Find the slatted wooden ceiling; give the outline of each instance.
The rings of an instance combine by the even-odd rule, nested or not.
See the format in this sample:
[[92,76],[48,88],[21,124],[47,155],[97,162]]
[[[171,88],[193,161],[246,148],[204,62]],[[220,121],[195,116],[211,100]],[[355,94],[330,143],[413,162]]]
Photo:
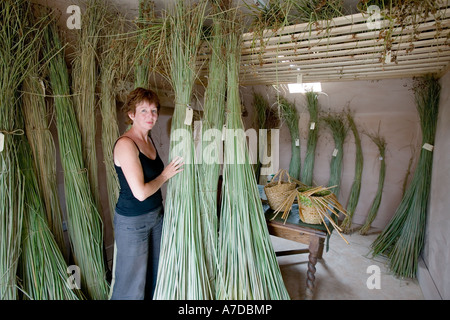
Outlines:
[[368,15],[358,14],[345,16],[311,26],[307,23],[289,26],[277,32],[265,31],[263,37],[265,45],[261,47],[255,47],[255,39],[252,33],[243,34],[241,65],[241,81],[242,85],[295,83],[298,79],[297,75],[301,73],[303,82],[317,82],[380,79],[418,76],[429,73],[442,73],[448,70],[450,62],[450,1],[444,1],[439,13],[441,17],[437,22],[431,17],[417,25],[392,26],[392,43],[390,52],[386,48],[387,41],[379,33],[389,28],[389,21],[379,19],[380,29],[371,29],[368,22],[377,23],[373,16],[368,21]]

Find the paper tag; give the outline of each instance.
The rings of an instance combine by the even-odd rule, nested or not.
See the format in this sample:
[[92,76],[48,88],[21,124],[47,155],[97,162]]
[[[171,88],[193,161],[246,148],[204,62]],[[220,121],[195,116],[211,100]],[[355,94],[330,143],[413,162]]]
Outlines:
[[4,134],[0,132],[0,152],[2,152],[4,148]]
[[184,122],[184,124],[190,126],[192,122],[193,116],[193,109],[188,105],[186,108],[186,114]]
[[385,59],[385,63],[388,64],[392,62],[392,55],[391,51],[387,51],[389,52],[386,52]]
[[43,91],[43,96],[45,97],[46,92],[45,87],[45,85],[42,79],[39,79],[39,81]]
[[338,153],[339,150],[335,148],[332,154],[333,157],[336,157]]
[[382,161],[383,159],[382,155],[381,157],[380,155],[379,160]]
[[295,144],[295,146],[300,146],[300,144],[299,139],[296,139]]
[[226,127],[226,125],[223,125],[222,134],[222,141],[225,141]]
[[429,151],[433,151],[434,147],[433,145],[426,143],[425,143],[422,148]]
[[311,122],[310,126],[310,130],[314,130],[315,128],[315,122]]

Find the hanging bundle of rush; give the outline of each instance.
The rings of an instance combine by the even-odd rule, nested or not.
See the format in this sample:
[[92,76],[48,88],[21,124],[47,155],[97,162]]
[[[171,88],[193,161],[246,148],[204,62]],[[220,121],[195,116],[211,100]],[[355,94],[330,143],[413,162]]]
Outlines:
[[159,264],[157,281],[154,295],[155,299],[171,300],[184,299],[213,299],[213,294],[208,276],[203,241],[201,212],[199,206],[198,181],[195,168],[193,134],[191,124],[185,114],[192,112],[190,105],[193,86],[197,75],[196,64],[198,50],[200,43],[207,1],[201,0],[194,5],[188,1],[177,0],[170,8],[165,23],[167,38],[162,37],[162,41],[168,41],[163,47],[167,48],[166,59],[166,72],[175,94],[175,107],[171,127],[171,138],[169,154],[169,161],[178,156],[184,159],[184,170],[169,180],[167,188],[165,207],[165,213],[161,243],[161,258]]
[[416,106],[419,115],[422,133],[422,146],[417,166],[410,184],[405,193],[400,204],[391,220],[383,231],[372,244],[373,255],[386,254],[390,260],[389,267],[394,274],[401,277],[416,277],[419,256],[423,247],[424,240],[427,209],[430,191],[433,155],[432,148],[434,143],[439,105],[440,87],[438,79],[432,76],[427,76],[417,80],[414,89]]
[[216,289],[216,298],[221,299],[290,299],[285,287],[268,231],[263,209],[248,152],[241,114],[241,106],[239,94],[239,81],[240,39],[236,21],[229,18],[230,28],[227,44],[228,55],[227,64],[227,92],[226,115],[226,130],[224,146],[223,185],[220,219],[219,246],[219,268],[224,280],[223,284]]
[[385,177],[386,167],[385,158],[386,142],[384,138],[380,134],[374,135],[369,134],[369,136],[373,142],[377,145],[379,153],[380,165],[379,177],[378,182],[378,188],[370,209],[368,215],[364,224],[359,231],[360,234],[364,235],[368,232],[370,228],[372,223],[376,217],[381,201]]
[[81,283],[82,289],[88,298],[95,299],[106,299],[108,295],[108,287],[103,256],[103,227],[101,218],[94,201],[90,188],[89,182],[82,155],[82,148],[80,131],[78,127],[69,84],[69,75],[64,57],[64,50],[58,34],[56,24],[52,23],[46,29],[44,34],[47,55],[52,57],[48,64],[50,82],[56,113],[56,121],[62,168],[64,172],[64,186],[69,238],[73,253],[75,263],[80,269]]
[[33,56],[36,44],[39,40],[40,24],[33,25],[29,22],[30,8],[28,1],[20,0],[5,0],[0,2],[0,134],[0,260],[0,299],[9,300],[18,298],[16,278],[17,265],[20,251],[24,202],[24,179],[19,170],[18,148],[20,137],[24,132],[22,124],[17,115],[20,104],[18,91],[23,81],[28,75],[30,61]]
[[38,177],[39,185],[45,205],[46,215],[46,220],[50,229],[66,259],[68,262],[68,254],[64,240],[62,219],[63,215],[57,190],[56,161],[56,151],[53,137],[50,131],[50,124],[47,116],[52,113],[45,100],[45,90],[44,79],[40,76],[39,69],[39,48],[35,47],[36,53],[32,61],[32,67],[29,74],[25,79],[23,85],[23,100],[22,109],[24,118],[25,132],[31,148],[36,167],[38,170]]
[[124,36],[127,25],[124,18],[112,11],[108,11],[106,18],[107,20],[107,33],[104,37],[102,43],[102,53],[100,63],[100,108],[102,119],[102,129],[101,138],[104,162],[106,171],[106,181],[110,214],[112,218],[119,193],[119,185],[113,161],[113,146],[120,134],[117,119],[116,98],[118,94],[120,81],[127,80],[130,76],[129,61],[131,60],[133,52],[132,43],[132,38],[128,36]]
[[347,134],[348,128],[345,122],[343,115],[339,114],[334,114],[330,113],[322,117],[322,119],[326,124],[332,133],[335,144],[330,164],[330,176],[329,180],[328,185],[333,193],[338,197],[339,197],[342,166],[343,152],[343,147],[345,139]]
[[296,109],[294,104],[293,104],[288,101],[283,97],[279,97],[278,101],[282,117],[288,126],[291,138],[291,157],[289,169],[289,175],[295,179],[300,180],[301,163],[300,154],[300,143],[299,128],[298,124],[299,120],[299,116]]
[[97,60],[99,41],[104,24],[104,17],[106,13],[106,5],[104,1],[100,0],[88,0],[82,18],[82,28],[78,30],[77,38],[76,53],[73,62],[72,77],[73,89],[75,96],[75,109],[82,140],[83,159],[86,165],[91,191],[94,197],[95,204],[100,208],[100,200],[98,178],[98,167],[96,151],[96,106],[97,102],[96,95],[96,90],[98,74]]
[[317,143],[318,137],[318,120],[319,112],[318,97],[318,93],[311,91],[305,93],[306,97],[307,108],[309,112],[310,118],[309,128],[307,142],[307,149],[301,176],[302,182],[308,186],[312,186],[313,180],[313,176],[315,157],[315,151]]
[[351,228],[353,216],[357,205],[359,201],[360,192],[363,167],[363,156],[360,136],[354,120],[353,116],[349,110],[347,116],[349,127],[352,131],[355,141],[356,152],[355,165],[355,173],[354,180],[352,185],[348,202],[347,207],[347,215],[342,222],[341,227],[344,233],[348,233],[351,232]]
[[20,263],[22,290],[25,297],[31,300],[78,300],[83,298],[79,288],[71,288],[68,284],[68,277],[67,273],[68,267],[47,223],[45,209],[45,205],[40,192],[35,168],[30,146],[26,140],[22,139],[19,146],[19,155],[21,171],[24,177],[25,189],[24,196],[25,200],[23,226],[23,232],[22,249]]
[[209,64],[208,83],[205,93],[204,104],[204,115],[202,125],[202,129],[204,136],[202,150],[207,151],[203,153],[202,163],[196,167],[198,172],[201,217],[206,221],[202,223],[207,265],[211,286],[214,292],[217,269],[217,258],[218,224],[217,218],[218,206],[218,186],[222,149],[222,142],[221,137],[209,136],[209,133],[222,131],[224,120],[225,99],[226,91],[226,59],[224,46],[226,37],[223,32],[224,24],[224,11],[227,7],[227,0],[211,1],[213,8],[211,41],[210,39],[211,55]]

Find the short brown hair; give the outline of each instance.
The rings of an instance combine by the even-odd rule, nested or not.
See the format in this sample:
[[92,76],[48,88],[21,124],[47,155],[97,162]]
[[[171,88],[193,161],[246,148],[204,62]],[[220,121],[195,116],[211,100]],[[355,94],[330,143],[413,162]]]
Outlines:
[[159,115],[160,107],[159,98],[155,92],[151,90],[139,87],[132,91],[128,94],[126,103],[122,106],[122,111],[125,115],[125,122],[130,125],[133,121],[128,117],[128,113],[135,113],[137,105],[142,102],[147,102],[150,104],[155,103]]

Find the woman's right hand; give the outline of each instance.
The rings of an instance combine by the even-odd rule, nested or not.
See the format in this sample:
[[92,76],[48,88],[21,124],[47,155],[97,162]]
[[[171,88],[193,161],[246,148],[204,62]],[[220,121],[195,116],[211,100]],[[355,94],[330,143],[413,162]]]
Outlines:
[[184,162],[182,157],[177,156],[166,166],[161,174],[165,179],[167,181],[178,173],[184,170],[182,166],[184,165]]

